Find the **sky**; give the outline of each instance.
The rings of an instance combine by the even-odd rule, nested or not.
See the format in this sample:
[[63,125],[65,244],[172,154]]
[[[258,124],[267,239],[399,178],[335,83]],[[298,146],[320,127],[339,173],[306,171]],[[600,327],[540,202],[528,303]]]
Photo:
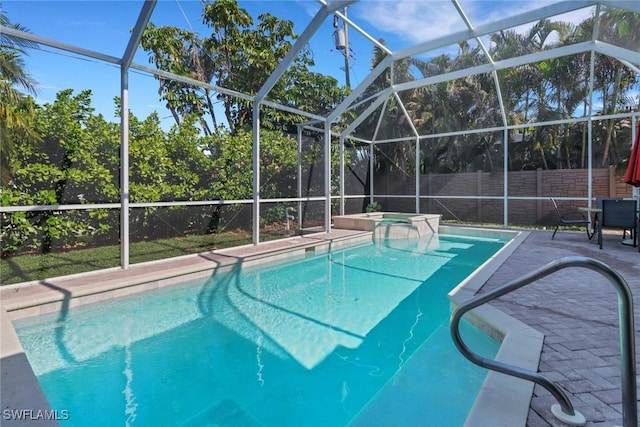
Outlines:
[[[69,1],[49,0],[0,0],[3,12],[11,22],[21,24],[31,32],[40,36],[117,57],[122,56],[142,6],[142,0],[73,0]],[[382,0],[362,0],[348,7],[347,16],[375,39],[384,39],[386,45],[393,51],[467,29],[450,0],[426,0],[404,1]],[[53,102],[59,90],[70,88],[77,90],[91,89],[93,94],[93,106],[109,120],[115,120],[113,98],[120,95],[120,72],[117,66],[44,47],[42,51],[31,50],[25,60],[28,70],[38,83],[37,102]],[[473,27],[544,6],[554,0],[459,0],[464,12]],[[294,31],[300,35],[322,4],[314,0],[260,0],[246,1],[240,0],[239,4],[257,20],[258,13],[267,12],[294,22]],[[198,0],[159,0],[150,19],[156,25],[172,25],[196,32],[202,37],[209,35],[211,30],[201,23],[202,3]],[[335,48],[333,19],[328,18],[309,42],[316,64],[314,71],[332,75],[342,86],[345,82],[344,54]],[[140,119],[157,110],[164,121],[171,122],[171,118],[158,97],[157,90],[158,86],[154,79],[133,70],[130,76],[130,109]],[[351,86],[356,87],[369,73],[374,44],[355,29],[349,28],[350,54],[349,66]],[[558,19],[581,21],[591,13],[589,8]],[[133,62],[149,66],[146,54],[139,48]]]

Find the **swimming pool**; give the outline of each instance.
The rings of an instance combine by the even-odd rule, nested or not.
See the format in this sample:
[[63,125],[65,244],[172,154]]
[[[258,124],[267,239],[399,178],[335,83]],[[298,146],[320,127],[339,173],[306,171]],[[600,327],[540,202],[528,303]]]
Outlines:
[[[53,409],[67,409],[70,418],[61,425],[167,425],[320,426],[397,424],[462,425],[486,373],[459,356],[449,338],[447,293],[504,245],[507,239],[469,238],[443,234],[418,241],[390,241],[316,254],[284,264],[233,271],[177,286],[68,310],[61,322],[59,314],[14,321],[17,333]],[[497,344],[468,325],[464,337],[478,351],[491,358],[497,351]]]

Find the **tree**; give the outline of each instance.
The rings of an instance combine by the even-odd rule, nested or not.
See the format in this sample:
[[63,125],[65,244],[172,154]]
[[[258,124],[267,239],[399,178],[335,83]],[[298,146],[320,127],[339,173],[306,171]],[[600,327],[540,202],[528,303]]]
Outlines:
[[[207,83],[211,82],[216,64],[208,51],[195,34],[178,28],[169,26],[157,27],[149,22],[141,40],[141,45],[149,54],[149,60],[158,68],[175,74],[192,78]],[[197,117],[205,135],[211,134],[211,128],[203,116],[208,115],[211,119],[213,128],[217,127],[217,120],[213,105],[213,98],[215,94],[208,88],[195,87],[178,81],[158,77],[160,98],[166,102],[167,109],[171,112],[176,124],[180,125],[186,117],[192,114]]]
[[[249,199],[253,197],[252,149],[253,141],[251,132],[239,128],[235,133],[223,130],[204,139],[208,150],[211,154],[212,167],[213,173],[208,183],[214,198],[220,200],[232,200]],[[260,193],[262,198],[290,197],[296,187],[297,167],[297,142],[279,131],[266,130],[261,132]],[[209,230],[216,231],[220,228],[220,223],[222,208],[217,204],[213,209]]]
[[[3,186],[0,196],[3,206],[28,205],[59,205],[93,203],[117,203],[120,197],[119,184],[120,158],[120,124],[106,121],[102,115],[94,113],[91,103],[91,91],[84,91],[74,94],[71,88],[58,93],[55,101],[41,106],[32,105],[35,115],[31,125],[39,137],[34,139],[25,134],[15,139],[15,152],[10,165],[14,171],[12,184]],[[205,152],[205,145],[196,124],[196,117],[190,117],[180,126],[175,126],[167,133],[161,128],[157,113],[153,113],[143,121],[130,114],[130,198],[132,202],[149,202],[183,200],[209,200],[214,198],[210,182],[214,173],[212,160]],[[93,209],[89,210],[58,210],[3,213],[1,233],[3,257],[17,250],[34,249],[44,253],[63,247],[73,247],[79,244],[97,244],[103,241],[117,242],[120,218],[117,210]],[[131,216],[133,238],[156,238],[193,232],[196,225],[202,222],[202,213],[183,207],[171,207],[164,210],[157,208],[132,209]],[[120,101],[116,98],[116,112],[120,114]]]
[[[616,112],[625,96],[625,91],[634,87],[638,82],[637,73],[631,70],[621,62],[603,55],[598,55],[595,70],[595,86],[601,88],[603,108],[603,114],[612,114]],[[599,38],[608,43],[633,49],[637,49],[640,37],[635,30],[640,24],[640,14],[616,9],[605,9],[600,18],[600,27]],[[614,163],[610,151],[616,150],[614,137],[615,127],[615,121],[610,119],[607,123],[605,142],[601,163],[601,167]]]
[[[108,125],[101,116],[93,116],[90,91],[83,91],[76,95],[69,89],[58,93],[55,102],[41,106],[31,105],[36,114],[31,125],[39,137],[35,138],[25,134],[15,139],[14,154],[9,161],[13,174],[12,186],[3,186],[2,193],[3,205],[52,205],[79,204],[89,202],[114,202],[118,197],[117,179],[113,175],[114,171],[103,165],[101,156],[118,151],[118,130]],[[106,232],[109,226],[98,220],[105,212],[95,211],[32,211],[3,215],[3,251],[24,246],[40,249],[42,253],[49,253],[55,244],[63,245],[75,240],[81,234],[100,234]]]
[[[257,24],[245,9],[240,8],[236,0],[218,0],[204,2],[202,21],[211,28],[211,34],[202,38],[193,33],[173,27],[159,27],[149,24],[141,40],[141,45],[149,54],[150,61],[160,69],[199,80],[205,83],[250,95],[256,94],[290,49],[296,37],[293,31],[293,22],[281,19],[267,13],[259,15]],[[214,100],[221,100],[226,121],[232,134],[241,128],[251,128],[253,109],[251,102],[229,94],[225,91],[214,93],[208,89],[200,89],[175,81],[159,78],[161,99],[165,100],[177,124],[181,124],[187,114],[193,114],[197,116],[206,135],[213,133],[218,124],[213,107]],[[345,89],[337,88],[337,81],[333,78],[310,72],[309,67],[314,64],[310,48],[305,48],[295,59],[283,77],[278,81],[269,94],[269,100],[322,115],[330,111],[345,97]],[[272,109],[266,109],[266,122],[271,128],[291,131],[290,122],[295,116]],[[213,124],[213,129],[202,118],[208,114]]]
[[[28,124],[33,113],[28,107],[33,105],[18,88],[22,89],[31,94],[35,94],[37,83],[28,73],[23,58],[28,48],[37,48],[36,44],[12,36],[0,31],[0,169],[1,173],[0,180],[2,184],[8,183],[11,179],[10,158],[13,152],[13,133],[26,133],[33,137],[35,135]],[[28,30],[19,24],[13,24],[2,11],[0,2],[0,25],[17,30],[26,31]]]
[[[216,198],[215,191],[212,187],[213,162],[203,149],[204,143],[197,126],[198,119],[194,116],[188,116],[180,126],[174,125],[167,133],[162,129],[158,115],[155,111],[143,120],[130,114],[130,197],[132,202],[145,202],[207,200]],[[157,238],[175,235],[183,235],[191,231],[191,225],[199,223],[198,214],[186,207],[151,207],[132,210],[130,217],[132,237],[136,239]]]

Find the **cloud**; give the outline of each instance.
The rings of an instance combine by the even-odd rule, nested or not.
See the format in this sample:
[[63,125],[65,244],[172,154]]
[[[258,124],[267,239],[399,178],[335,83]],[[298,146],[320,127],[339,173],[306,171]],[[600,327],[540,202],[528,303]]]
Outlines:
[[[357,14],[357,20],[362,20],[374,27],[379,34],[371,34],[376,38],[383,38],[387,39],[391,36],[410,44],[416,44],[457,32],[463,31],[467,28],[462,18],[451,2],[442,0],[430,1],[425,0],[417,1],[368,1],[364,0],[355,4],[354,9]],[[510,16],[514,16],[558,2],[557,0],[524,0],[520,1],[490,0],[461,0],[461,7],[474,28]],[[588,7],[550,18],[554,20],[561,20],[567,22],[578,23],[587,18],[593,13],[593,7]],[[524,32],[532,27],[533,23],[513,28],[519,32]],[[397,48],[406,46],[392,46]]]
[[406,42],[414,44],[429,40],[464,29],[464,24],[451,3],[443,1],[415,1],[389,2],[385,1],[367,2],[363,1],[357,5],[361,6],[357,9],[357,18],[364,21],[373,26],[379,31],[381,35],[371,34],[377,38],[387,38],[384,34],[390,34]]
[[311,17],[315,16],[318,11],[322,6],[322,4],[318,2],[314,1],[304,0],[295,0],[296,5],[301,8],[307,16]]

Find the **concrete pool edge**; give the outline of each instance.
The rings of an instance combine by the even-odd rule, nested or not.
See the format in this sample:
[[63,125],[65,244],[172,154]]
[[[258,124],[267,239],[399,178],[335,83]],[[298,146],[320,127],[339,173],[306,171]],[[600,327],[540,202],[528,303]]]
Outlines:
[[[497,427],[526,426],[534,388],[534,383],[492,371],[489,371],[465,423],[468,427],[492,425]],[[501,341],[496,360],[515,366],[537,372],[544,339],[544,335],[501,311],[490,306],[476,308],[476,313],[481,323],[489,323],[491,328],[504,328],[505,335]],[[475,319],[469,320],[482,330],[482,325],[478,325]]]
[[[472,426],[487,425],[503,426],[525,425],[533,391],[533,384],[522,380],[511,378],[501,374],[489,372],[476,401],[467,419],[466,425]],[[537,371],[543,338],[540,333],[489,305],[478,308],[468,315],[468,320],[501,343],[497,358],[502,361]],[[489,230],[501,234],[516,235],[515,239],[487,261],[473,274],[451,292],[450,297],[452,305],[458,304],[474,295],[526,237],[528,232],[441,225],[439,229],[443,234],[454,230],[458,233],[481,236]],[[351,244],[359,239],[371,239],[371,233],[358,232],[342,238],[328,239],[317,238],[315,242],[302,244],[284,244],[284,248],[262,252],[257,251],[242,260],[251,258],[257,263],[304,254],[310,248],[315,251],[327,250],[342,244]],[[22,310],[25,317],[62,309],[60,301],[44,303],[50,308],[43,311],[39,305],[32,305],[37,299],[32,299],[20,308],[14,304],[10,309],[5,307],[6,300],[0,297],[0,309],[3,326],[9,324],[14,336],[3,333],[0,352],[4,380],[6,348],[19,346],[18,354],[26,361],[26,356],[10,321],[6,322],[7,317],[14,321],[12,314]],[[20,378],[18,394],[42,392],[36,376],[28,362],[14,374]],[[120,288],[102,289],[100,283],[94,283],[94,293],[111,298],[126,295],[123,290],[141,286],[140,291],[147,290],[139,280],[134,283],[120,283]],[[26,400],[30,403],[24,410],[51,410],[45,396],[43,401]],[[79,303],[83,297],[85,303],[96,302],[91,295],[74,294],[66,297]],[[203,273],[201,266],[190,272],[181,270],[180,276]],[[10,407],[5,400],[6,394],[2,393],[2,408]],[[179,258],[194,259],[203,255],[198,254]],[[40,419],[38,425],[57,425],[55,421],[45,424]],[[154,279],[155,272],[151,272],[149,281]],[[209,273],[213,264],[209,263]],[[29,425],[22,421],[20,425]]]
[[[534,388],[534,383],[491,371],[489,371],[476,400],[467,418],[465,425],[471,427],[489,425],[499,427],[522,426],[526,425]],[[495,360],[537,372],[545,335],[487,303],[468,313],[466,319],[501,344]],[[493,274],[527,237],[530,232],[520,231],[510,243],[481,266],[477,271],[449,293],[452,309],[475,295]],[[484,229],[478,229],[479,233]]]
[[[97,271],[0,287],[0,303],[6,310],[11,320],[45,314],[110,299],[171,285],[187,280],[203,277],[237,268],[245,268],[265,263],[305,256],[308,250],[318,253],[348,245],[371,242],[371,232],[356,231],[344,236],[329,238],[322,237],[323,233],[265,243],[257,246],[249,245],[224,249],[203,253],[186,255],[165,260],[152,261],[133,265],[128,269],[113,268]],[[273,244],[277,245],[275,249],[268,247]],[[29,293],[32,289],[38,291]]]
[[47,419],[51,417],[56,418],[61,412],[52,411],[48,401],[29,362],[22,346],[5,309],[0,306],[0,392],[2,408],[2,426],[58,426],[56,419]]

